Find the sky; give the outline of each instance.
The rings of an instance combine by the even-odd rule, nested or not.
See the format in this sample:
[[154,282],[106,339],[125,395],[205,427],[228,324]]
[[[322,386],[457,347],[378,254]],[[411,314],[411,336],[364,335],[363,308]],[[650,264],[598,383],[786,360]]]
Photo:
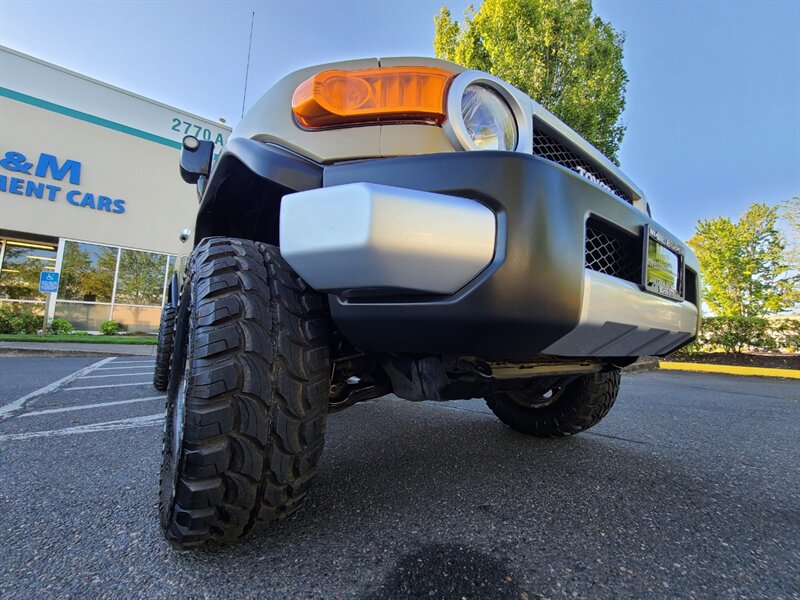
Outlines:
[[[800,1],[594,0],[594,12],[626,35],[624,64],[629,77],[626,109],[621,118],[628,129],[619,154],[622,168],[644,192],[652,205],[654,218],[684,240],[692,236],[696,221],[721,215],[738,218],[753,201],[773,204],[800,194]],[[251,18],[255,11],[253,40],[245,107],[251,106],[277,79],[297,68],[348,58],[392,56],[432,56],[433,16],[444,3],[459,18],[469,2],[445,0],[155,2],[48,2],[0,0],[0,44],[207,118],[222,118],[234,126],[241,116]]]

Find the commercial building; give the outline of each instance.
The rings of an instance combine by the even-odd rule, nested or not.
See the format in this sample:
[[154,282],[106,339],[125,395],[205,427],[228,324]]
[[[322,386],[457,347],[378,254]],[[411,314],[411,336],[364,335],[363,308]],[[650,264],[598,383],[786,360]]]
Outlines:
[[[179,239],[180,230],[192,226],[198,206],[195,189],[181,180],[178,170],[179,141],[187,134],[216,142],[218,150],[226,142],[230,129],[220,124],[109,85],[0,46],[0,306],[68,319],[77,329],[97,330],[102,322],[115,319],[129,331],[156,331],[170,271],[176,260],[189,250]],[[39,273],[47,270],[59,271],[61,280],[57,294],[43,295],[38,292]]]

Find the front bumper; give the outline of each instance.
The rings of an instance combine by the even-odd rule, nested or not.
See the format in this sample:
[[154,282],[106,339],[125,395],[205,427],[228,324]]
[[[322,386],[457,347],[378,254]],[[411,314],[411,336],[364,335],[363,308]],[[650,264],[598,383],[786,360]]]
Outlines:
[[[493,259],[468,283],[449,295],[422,294],[410,297],[387,288],[385,295],[346,293],[331,296],[331,313],[339,329],[354,345],[366,351],[466,355],[495,360],[526,360],[541,354],[575,357],[623,357],[667,354],[696,337],[699,321],[698,263],[692,251],[673,236],[668,236],[684,249],[686,270],[696,276],[687,279],[686,300],[679,302],[646,292],[639,285],[587,269],[585,247],[587,219],[599,219],[634,239],[642,240],[644,225],[656,225],[647,215],[569,170],[542,159],[514,153],[490,152],[461,153],[387,159],[325,167],[323,177],[324,189],[362,181],[471,199],[490,209],[496,217],[496,238]],[[425,267],[424,257],[419,257],[420,269]]]
[[[292,227],[284,224],[280,233],[282,253],[312,285],[329,292],[331,315],[342,334],[359,349],[370,352],[437,354],[478,357],[487,360],[525,361],[541,354],[571,357],[624,357],[667,354],[694,338],[698,329],[699,284],[697,258],[682,242],[667,235],[685,251],[686,300],[680,302],[647,293],[640,285],[587,268],[587,223],[598,220],[624,235],[641,250],[645,225],[656,225],[647,215],[573,172],[538,157],[506,152],[464,152],[371,160],[324,166],[248,141],[248,153],[242,157],[228,147],[226,161],[235,161],[255,179],[284,190],[278,203],[282,222],[293,202],[292,190],[312,190],[319,216],[307,212],[297,203]],[[222,161],[202,202],[216,225],[226,213],[227,197],[211,193],[221,182],[232,181]],[[392,210],[368,192],[369,188],[390,190]],[[292,244],[299,245],[307,258],[305,265],[292,256]],[[352,236],[344,241],[328,234],[339,228]],[[431,196],[439,200],[438,212],[425,208]],[[346,191],[351,183],[363,192],[360,199]],[[322,236],[311,224],[316,221],[330,229]],[[486,237],[493,224],[491,254],[486,251]],[[383,224],[365,216],[365,207],[371,216],[383,214]],[[292,184],[305,171],[319,173]],[[228,234],[218,228],[212,235]]]

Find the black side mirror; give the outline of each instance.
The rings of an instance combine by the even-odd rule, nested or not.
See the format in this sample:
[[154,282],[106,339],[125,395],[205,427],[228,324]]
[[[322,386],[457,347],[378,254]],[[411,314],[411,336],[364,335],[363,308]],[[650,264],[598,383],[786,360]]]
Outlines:
[[197,183],[202,176],[207,178],[210,173],[214,149],[214,142],[210,141],[200,140],[193,136],[187,136],[183,138],[180,159],[180,171],[182,179],[188,183]]

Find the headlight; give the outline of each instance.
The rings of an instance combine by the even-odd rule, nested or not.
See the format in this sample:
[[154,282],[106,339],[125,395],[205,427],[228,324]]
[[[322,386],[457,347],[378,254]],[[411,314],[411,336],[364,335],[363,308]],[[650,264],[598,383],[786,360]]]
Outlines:
[[485,85],[477,84],[472,84],[467,86],[463,93],[462,98],[461,110],[464,123],[468,134],[477,148],[481,150],[491,150],[514,151],[517,145],[517,124],[511,109],[504,99],[496,92]]

